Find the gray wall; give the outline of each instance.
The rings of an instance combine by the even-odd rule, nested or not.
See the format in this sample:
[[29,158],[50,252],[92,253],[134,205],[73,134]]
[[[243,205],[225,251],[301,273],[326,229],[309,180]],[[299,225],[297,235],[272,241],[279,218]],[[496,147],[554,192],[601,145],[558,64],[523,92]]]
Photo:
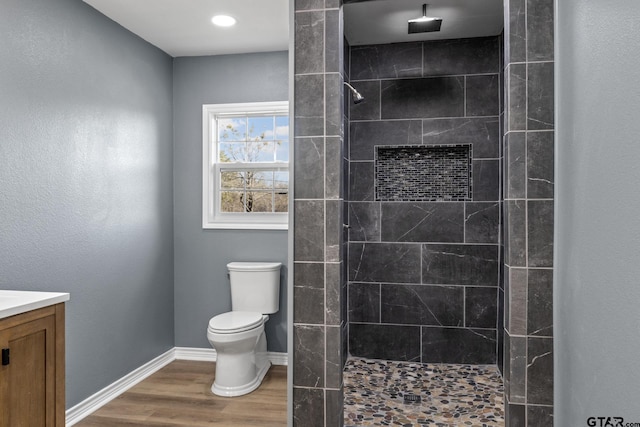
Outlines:
[[67,306],[67,407],[72,406],[173,346],[173,263],[172,130],[171,58],[118,26],[79,0],[3,0],[0,4],[0,228],[0,289],[66,291],[72,294]]
[[640,289],[640,223],[638,219],[640,200],[637,190],[640,179],[638,136],[640,132],[640,86],[636,75],[640,64],[640,31],[637,23],[640,19],[640,3],[634,0],[621,0],[614,4],[575,0],[557,1],[557,49],[558,65],[556,101],[557,105],[557,169],[555,288],[556,379],[555,390],[556,426],[586,425],[587,416],[621,416],[626,422],[640,422],[640,408],[637,403],[640,374],[637,364],[640,347],[638,336]]
[[[371,358],[439,363],[497,363],[497,313],[499,270],[500,160],[499,99],[500,37],[479,38],[350,47],[350,83],[366,98],[363,103],[350,106],[349,241],[349,351],[352,355]],[[471,179],[466,180],[474,189],[464,197],[444,202],[444,194],[432,195],[439,200],[419,201],[419,194],[396,194],[410,184],[402,185],[382,197],[374,191],[384,179],[375,177],[374,168],[381,174],[381,161],[374,161],[377,146],[434,146],[459,144],[470,147]],[[416,174],[405,179],[410,182],[424,175]],[[404,160],[394,159],[395,166]]]
[[210,317],[230,310],[231,304],[226,264],[231,261],[277,261],[283,263],[279,312],[271,316],[266,328],[269,351],[286,352],[287,294],[286,277],[287,265],[287,232],[258,230],[202,230],[202,104],[266,101],[288,100],[288,52],[263,53],[206,57],[183,57],[174,59],[174,118],[174,184],[175,276],[175,346],[211,348],[205,334]]

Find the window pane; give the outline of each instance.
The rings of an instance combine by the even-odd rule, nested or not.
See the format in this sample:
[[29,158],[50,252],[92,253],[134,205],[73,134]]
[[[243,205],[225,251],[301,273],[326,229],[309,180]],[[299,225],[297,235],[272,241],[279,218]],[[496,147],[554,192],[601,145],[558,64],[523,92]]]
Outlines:
[[288,212],[288,193],[284,192],[276,192],[275,195],[275,200],[274,211],[277,212]]
[[240,190],[244,191],[245,185],[245,173],[238,171],[222,171],[221,174],[220,185],[222,189],[233,189]]
[[276,171],[278,172],[274,172],[274,187],[277,189],[283,189],[287,190],[289,186],[289,173],[286,171]]
[[218,142],[237,141],[246,141],[246,118],[244,117],[226,118],[222,117],[217,119],[218,127]]
[[280,161],[287,162],[289,161],[289,142],[287,141],[275,141],[276,157],[276,161]]
[[274,162],[274,141],[264,141],[262,142],[251,142],[247,143],[248,150],[247,162]]
[[249,140],[255,141],[268,140],[274,140],[274,116],[269,116],[267,117],[248,117],[249,133]]
[[234,191],[221,191],[220,210],[222,212],[244,212],[244,192]]
[[275,139],[282,140],[289,140],[289,116],[276,116],[275,121],[276,130],[276,134]]
[[268,213],[273,212],[272,193],[270,192],[259,192],[256,191],[252,192],[247,192],[247,212],[266,212]]
[[218,147],[219,162],[241,162],[245,161],[246,151],[246,143],[220,143]]
[[269,189],[273,188],[273,171],[246,171],[247,183],[247,189]]

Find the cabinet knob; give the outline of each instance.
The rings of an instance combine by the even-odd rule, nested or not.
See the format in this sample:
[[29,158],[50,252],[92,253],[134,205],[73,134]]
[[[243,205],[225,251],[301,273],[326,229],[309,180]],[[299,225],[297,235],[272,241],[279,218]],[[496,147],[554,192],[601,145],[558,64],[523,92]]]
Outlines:
[[10,349],[8,348],[4,348],[1,352],[2,366],[5,366],[10,364]]

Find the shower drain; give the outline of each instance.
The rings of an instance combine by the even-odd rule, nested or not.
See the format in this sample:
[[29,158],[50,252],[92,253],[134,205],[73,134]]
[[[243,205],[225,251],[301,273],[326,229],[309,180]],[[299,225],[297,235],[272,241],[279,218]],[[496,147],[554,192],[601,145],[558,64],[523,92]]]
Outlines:
[[413,394],[405,394],[404,397],[404,403],[417,403],[421,402],[421,396]]

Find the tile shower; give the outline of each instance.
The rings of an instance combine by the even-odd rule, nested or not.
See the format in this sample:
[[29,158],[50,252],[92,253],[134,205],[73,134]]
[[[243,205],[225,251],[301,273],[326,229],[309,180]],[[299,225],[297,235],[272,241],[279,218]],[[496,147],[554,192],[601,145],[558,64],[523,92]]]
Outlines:
[[[468,357],[446,346],[470,333],[475,336],[466,344],[474,357],[490,359],[504,370],[505,426],[551,426],[553,385],[551,317],[553,224],[553,0],[505,0],[504,46],[498,46],[498,68],[449,71],[465,64],[487,65],[485,54],[472,49],[455,59],[445,41],[421,46],[426,56],[418,58],[394,47],[418,50],[414,44],[355,47],[343,46],[342,4],[360,0],[295,0],[294,89],[295,136],[294,253],[293,426],[341,426],[344,384],[341,374],[348,354],[358,346],[369,354],[386,353],[409,362]],[[357,138],[388,147],[471,145],[469,197],[437,201],[375,201],[376,152],[370,144],[357,144]],[[342,80],[355,84],[368,101],[351,109],[342,90]],[[369,259],[380,259],[385,253],[401,261],[393,277]],[[416,302],[428,288],[432,313],[418,313]],[[394,348],[407,340],[396,339],[398,330],[418,340],[394,356]],[[454,241],[419,240],[442,229],[449,230]],[[410,97],[416,91],[432,91],[432,98],[450,95],[438,102]],[[412,297],[396,306],[388,299],[394,289]],[[484,95],[504,89],[506,93],[488,104]],[[432,278],[424,260],[440,266]],[[476,271],[481,283],[472,282],[465,271]],[[356,68],[359,53],[372,62]],[[354,264],[352,248],[367,264]],[[481,343],[493,340],[495,344],[486,354]],[[357,327],[368,328],[373,333],[358,335]],[[351,222],[348,237],[341,226]],[[500,137],[504,134],[504,150],[500,150]],[[439,341],[445,349],[428,345]],[[346,304],[358,298],[363,304]],[[503,159],[505,172],[498,176]],[[347,334],[350,321],[356,328]],[[429,54],[440,59],[428,62]]]
[[[498,321],[500,193],[500,37],[350,47],[350,82],[367,100],[363,103],[350,106],[349,148],[350,180],[348,211],[349,230],[348,287],[349,351],[351,355],[379,359],[433,363],[496,364],[498,349]],[[442,176],[457,178],[446,182]]]

